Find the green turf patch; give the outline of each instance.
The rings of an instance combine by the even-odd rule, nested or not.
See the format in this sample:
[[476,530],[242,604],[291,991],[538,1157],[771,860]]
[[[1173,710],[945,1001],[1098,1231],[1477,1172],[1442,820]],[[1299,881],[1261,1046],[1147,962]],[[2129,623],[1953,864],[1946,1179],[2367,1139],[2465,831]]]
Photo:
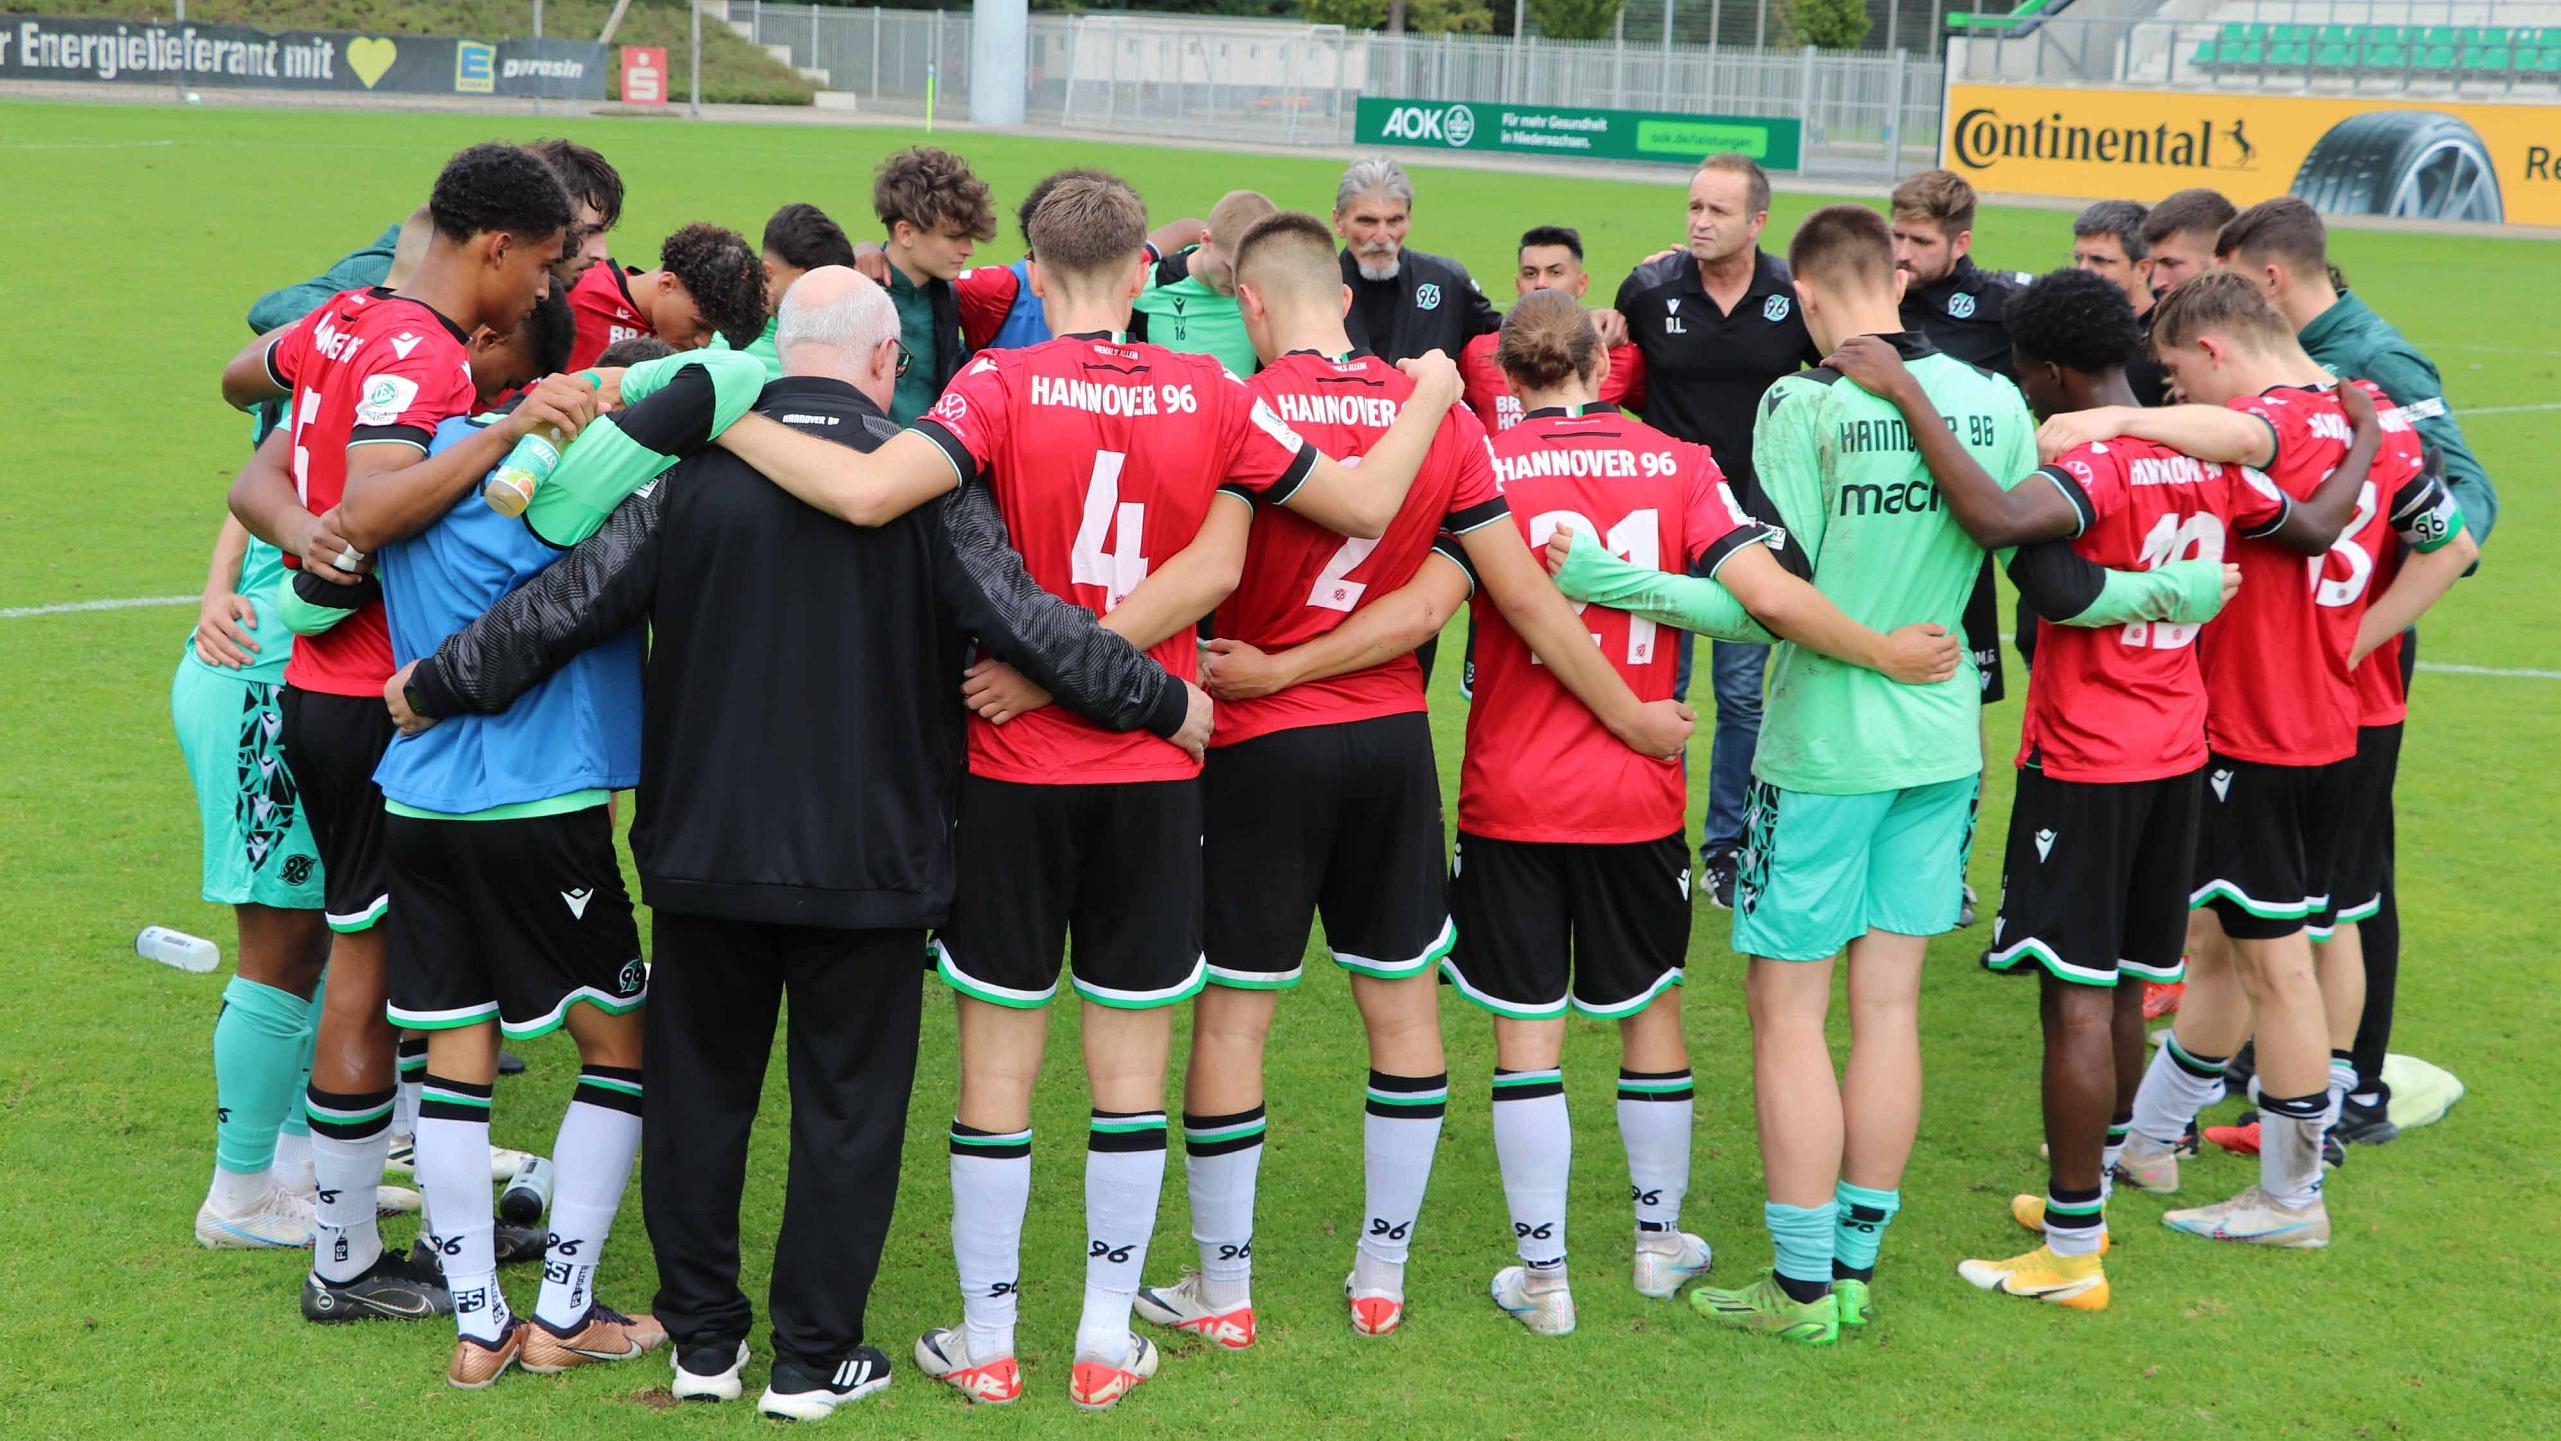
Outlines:
[[[1489,1138],[1490,1027],[1472,1008],[1444,1003],[1454,1101],[1416,1248],[1406,1329],[1379,1341],[1352,1336],[1339,1294],[1358,1220],[1364,1055],[1346,987],[1311,945],[1307,984],[1283,998],[1272,1049],[1253,1352],[1168,1340],[1162,1374],[1110,1421],[1075,1417],[1065,1395],[1083,1252],[1076,1006],[1055,1006],[1024,1270],[1024,1402],[970,1415],[906,1364],[915,1334],[956,1320],[943,1146],[953,1093],[949,1007],[930,1003],[904,1187],[870,1321],[898,1384],[830,1424],[838,1434],[1406,1437],[2498,1437],[2549,1434],[2555,1409],[2556,1136],[2550,1109],[2561,687],[2550,682],[2430,673],[2417,685],[2399,804],[2406,955],[2398,1045],[2461,1074],[2472,1095],[2443,1125],[2354,1158],[2331,1182],[2335,1247],[2309,1255],[2222,1251],[2160,1228],[2161,1200],[2130,1195],[2115,1205],[2114,1308],[2091,1317],[1980,1296],[1953,1276],[1955,1261],[2029,1246],[2004,1211],[2010,1193],[2040,1188],[2034,984],[1979,973],[1980,927],[1936,944],[1922,1005],[1929,1083],[1903,1210],[1884,1245],[1875,1325],[1825,1352],[1721,1334],[1627,1286],[1630,1217],[1608,1092],[1618,1059],[1610,1027],[1574,1024],[1563,1065],[1581,1132],[1570,1211],[1581,1330],[1564,1341],[1529,1336],[1486,1301],[1486,1278],[1513,1259]],[[223,977],[184,975],[131,954],[136,929],[166,923],[233,945],[228,916],[197,901],[194,807],[170,732],[166,688],[192,613],[165,607],[0,620],[0,908],[12,981],[0,1046],[0,1431],[23,1436],[458,1436],[758,1434],[749,1407],[667,1409],[663,1358],[459,1395],[444,1387],[445,1327],[310,1327],[296,1315],[292,1256],[202,1252],[188,1239],[213,1140],[207,1039]],[[249,431],[215,393],[250,298],[313,273],[408,210],[457,146],[566,131],[607,151],[630,182],[617,258],[646,265],[663,234],[699,218],[755,232],[780,202],[811,200],[866,237],[870,166],[910,135],[878,130],[0,103],[0,297],[16,327],[0,385],[0,608],[193,590]],[[2438,359],[2458,410],[2561,399],[2551,244],[2352,231],[2335,248],[2358,289]],[[2429,661],[2561,670],[2555,521],[2540,505],[2561,411],[2482,414],[2468,428],[2509,503],[2486,565],[2426,627]],[[1458,257],[1507,298],[1511,238],[1533,222],[1579,224],[1603,301],[1631,262],[1680,238],[1678,184],[1421,170],[1414,244]],[[1766,1264],[1740,977],[1721,913],[1700,905],[1685,991],[1697,1086],[1696,1187],[1684,1221],[1718,1247],[1717,1282]],[[1232,184],[1322,211],[1339,168],[1325,161],[955,135],[1008,210],[1034,177],[1061,163],[1104,164],[1138,184],[1157,218],[1203,213]],[[532,1073],[497,1087],[496,1140],[546,1151],[578,1066],[556,1038],[526,1046]],[[774,1067],[746,1209],[747,1292],[760,1301],[781,1202],[787,1097]],[[2036,270],[2067,259],[2067,213],[1990,209],[1980,223],[1984,263]],[[1990,911],[2019,709],[1992,710],[1995,762],[1972,876]],[[612,1304],[645,1309],[654,1288],[635,1185],[599,1278]],[[1148,1274],[1170,1280],[1191,1252],[1179,1162],[1171,1166]],[[1443,774],[1454,788],[1464,714],[1443,661],[1433,704]],[[2195,1196],[2217,1200],[2255,1178],[2249,1165],[2215,1156],[2191,1168]],[[1816,202],[1781,194],[1770,244]],[[509,1271],[516,1306],[529,1308],[538,1278]],[[748,1381],[761,1386],[771,1348],[760,1330]],[[980,258],[1013,259],[1010,233]]]

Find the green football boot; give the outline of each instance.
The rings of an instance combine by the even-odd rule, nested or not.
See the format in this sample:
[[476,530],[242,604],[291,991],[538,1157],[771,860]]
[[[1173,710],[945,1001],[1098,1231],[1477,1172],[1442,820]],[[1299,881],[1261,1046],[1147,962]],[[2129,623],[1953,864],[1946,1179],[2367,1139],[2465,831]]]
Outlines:
[[1826,1295],[1810,1302],[1799,1302],[1788,1296],[1767,1273],[1751,1286],[1738,1289],[1702,1287],[1690,1291],[1689,1303],[1698,1314],[1723,1325],[1769,1333],[1782,1340],[1809,1346],[1831,1345],[1838,1339],[1839,1323],[1834,1296]]

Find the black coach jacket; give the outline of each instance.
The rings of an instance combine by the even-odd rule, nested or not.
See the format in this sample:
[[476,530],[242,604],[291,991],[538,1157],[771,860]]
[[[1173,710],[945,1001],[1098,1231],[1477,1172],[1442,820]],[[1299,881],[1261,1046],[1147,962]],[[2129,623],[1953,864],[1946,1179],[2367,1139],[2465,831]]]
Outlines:
[[[652,621],[640,786],[631,844],[649,905],[719,918],[850,929],[931,927],[945,920],[955,886],[951,834],[964,749],[960,673],[970,637],[1100,724],[1172,736],[1188,708],[1184,685],[1077,606],[1053,597],[1028,576],[984,487],[971,484],[880,527],[855,527],[805,505],[724,449],[703,448],[618,508],[599,531],[443,644],[413,672],[410,690],[423,714],[495,713],[563,660],[645,616]],[[896,430],[868,399],[837,381],[786,376],[761,392],[757,412],[861,451],[874,449]],[[675,385],[626,413],[626,431],[656,430],[660,418],[641,414],[676,390]],[[687,418],[697,446],[710,420]]]
[[[1455,361],[1472,338],[1498,330],[1502,319],[1463,266],[1454,260],[1408,248],[1401,253],[1399,273],[1394,282],[1399,288],[1393,331],[1385,337],[1370,335],[1360,304],[1355,303],[1345,318],[1348,336],[1356,348],[1366,349],[1391,363],[1439,349]],[[1358,294],[1365,283],[1348,248],[1338,255],[1343,282]]]

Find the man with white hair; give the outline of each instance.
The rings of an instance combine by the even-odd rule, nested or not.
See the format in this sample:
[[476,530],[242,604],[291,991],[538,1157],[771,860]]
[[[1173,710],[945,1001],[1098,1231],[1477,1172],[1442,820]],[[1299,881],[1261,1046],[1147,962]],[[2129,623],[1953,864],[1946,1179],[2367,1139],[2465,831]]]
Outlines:
[[[645,615],[653,622],[633,854],[655,922],[642,1197],[661,1279],[654,1312],[674,1341],[677,1398],[735,1399],[753,1312],[738,1286],[738,1217],[749,1139],[781,999],[790,996],[791,1143],[787,1200],[770,1290],[775,1354],[764,1414],[811,1420],[889,1383],[888,1358],[864,1340],[865,1307],[890,1221],[916,1052],[925,931],[946,921],[954,888],[953,823],[963,737],[957,665],[969,637],[1102,726],[1153,731],[1198,755],[1210,727],[1206,696],[1032,581],[979,484],[871,525],[852,526],[794,499],[729,450],[706,446],[717,420],[709,388],[681,376],[616,420],[632,442],[687,459],[619,507],[596,534],[443,645],[409,677],[410,705],[423,716],[494,710],[554,665]],[[848,268],[809,270],[784,296],[776,341],[785,375],[764,388],[754,410],[789,428],[865,452],[897,433],[887,414],[904,356],[888,296]]]
[[1332,225],[1342,241],[1341,272],[1354,297],[1345,324],[1353,344],[1392,364],[1437,349],[1455,356],[1474,338],[1498,330],[1501,318],[1465,268],[1455,260],[1406,247],[1414,195],[1413,183],[1399,162],[1383,157],[1365,157],[1350,164],[1339,183]]

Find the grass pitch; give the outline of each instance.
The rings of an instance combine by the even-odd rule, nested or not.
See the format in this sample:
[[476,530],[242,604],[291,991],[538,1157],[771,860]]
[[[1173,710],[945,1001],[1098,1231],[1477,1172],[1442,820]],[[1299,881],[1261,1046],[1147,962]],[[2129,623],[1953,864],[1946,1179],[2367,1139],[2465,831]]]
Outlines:
[[[1074,1008],[1057,1009],[1025,1259],[1024,1402],[974,1413],[906,1368],[911,1338],[956,1316],[941,1145],[953,1087],[948,1009],[930,1005],[905,1186],[871,1317],[899,1384],[830,1424],[843,1434],[1473,1436],[2547,1436],[2556,1423],[2556,1135],[2548,1095],[2561,804],[2561,593],[2545,463],[2561,440],[2551,243],[2350,231],[2334,242],[2358,289],[2435,356],[2508,505],[2485,565],[2426,626],[2425,662],[2544,675],[2422,674],[2399,787],[2407,961],[2396,1044],[2459,1072],[2473,1093],[2446,1124],[2356,1156],[2331,1187],[2339,1240],[2327,1253],[2269,1255],[2210,1247],[2159,1228],[2160,1200],[2132,1194],[2115,1206],[2114,1309],[2089,1317],[1978,1296],[1951,1274],[1956,1259],[2023,1249],[2003,1202],[2039,1183],[2034,986],[1979,973],[1980,928],[1935,945],[1923,1005],[1930,1083],[1903,1211],[1884,1246],[1878,1324],[1830,1352],[1724,1335],[1626,1288],[1624,1173],[1611,1113],[1614,1036],[1578,1024],[1565,1061],[1581,1142],[1571,1207],[1582,1330],[1561,1342],[1529,1336],[1484,1300],[1486,1276],[1511,1258],[1486,1118],[1489,1024],[1452,996],[1443,1008],[1456,1094],[1410,1279],[1410,1324],[1382,1342],[1352,1336],[1338,1296],[1357,1220],[1363,1051],[1345,987],[1318,950],[1274,1037],[1257,1294],[1264,1340],[1243,1356],[1172,1342],[1161,1377],[1112,1418],[1078,1419],[1064,1400],[1082,1248]],[[443,1386],[444,1326],[317,1328],[298,1319],[292,1256],[202,1252],[188,1238],[212,1143],[207,1035],[221,985],[134,958],[133,932],[156,922],[233,942],[228,915],[197,900],[197,829],[164,698],[192,612],[169,606],[0,618],[0,896],[13,983],[0,1046],[0,1426],[13,1435],[449,1436],[737,1434],[761,1425],[748,1407],[669,1409],[663,1359],[460,1394]],[[255,294],[314,273],[417,203],[445,155],[466,142],[570,131],[610,152],[630,182],[618,256],[642,264],[677,224],[711,218],[754,234],[779,202],[809,199],[866,234],[869,168],[907,133],[800,126],[50,105],[0,101],[0,307],[18,326],[0,370],[0,610],[194,592],[247,431],[213,386]],[[1415,243],[1459,258],[1501,292],[1518,230],[1545,220],[1580,224],[1603,302],[1629,263],[1680,237],[1677,186],[1454,170],[1422,172]],[[1699,907],[1686,1002],[1700,1098],[1690,1225],[1719,1247],[1719,1278],[1766,1265],[1739,973],[1722,914]],[[964,135],[955,139],[1009,208],[1035,176],[1066,162],[1105,164],[1139,185],[1156,217],[1199,213],[1237,183],[1321,212],[1334,162]],[[547,1151],[576,1063],[561,1040],[528,1047],[532,1073],[500,1087],[497,1140]],[[1984,263],[2039,270],[2067,259],[2067,213],[1991,209],[1981,224]],[[783,1102],[776,1068],[745,1220],[749,1294],[759,1296],[780,1201]],[[1999,744],[1972,875],[1990,910],[2019,706],[1990,712]],[[600,1280],[614,1303],[645,1308],[654,1286],[634,1188]],[[1149,1272],[1169,1279],[1191,1251],[1176,1157]],[[1454,786],[1462,713],[1445,664],[1434,708],[1445,774]],[[2209,1157],[2190,1189],[2219,1198],[2251,1179],[2243,1163]],[[1818,202],[1781,193],[1769,245]]]

